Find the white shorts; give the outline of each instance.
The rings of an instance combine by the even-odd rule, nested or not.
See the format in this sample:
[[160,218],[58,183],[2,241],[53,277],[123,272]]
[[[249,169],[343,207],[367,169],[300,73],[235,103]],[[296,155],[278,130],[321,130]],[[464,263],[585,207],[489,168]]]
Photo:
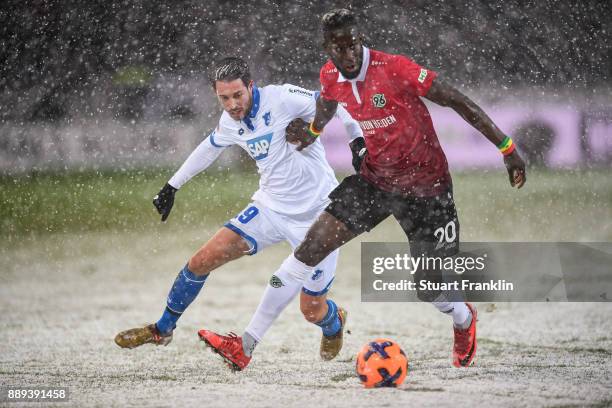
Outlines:
[[[250,245],[249,255],[253,255],[271,245],[284,241],[288,242],[294,250],[302,242],[310,227],[316,220],[323,210],[323,208],[296,216],[280,214],[259,203],[250,203],[243,211],[229,221],[225,226],[240,235]],[[315,267],[314,273],[304,281],[303,292],[312,296],[319,296],[327,293],[333,281],[339,253],[338,248]]]

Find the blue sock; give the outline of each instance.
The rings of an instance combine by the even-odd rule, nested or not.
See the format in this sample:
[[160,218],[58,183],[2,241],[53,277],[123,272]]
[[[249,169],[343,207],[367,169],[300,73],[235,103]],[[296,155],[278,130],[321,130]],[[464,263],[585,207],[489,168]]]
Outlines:
[[327,300],[328,309],[327,313],[323,319],[315,324],[322,328],[323,334],[328,337],[338,333],[341,328],[341,323],[338,314],[338,309],[336,304],[331,300]]
[[167,301],[167,305],[160,320],[156,324],[157,328],[162,334],[171,332],[176,327],[176,323],[182,314],[195,298],[198,294],[203,286],[208,276],[198,276],[194,274],[188,269],[187,264],[179,273],[168,295]]

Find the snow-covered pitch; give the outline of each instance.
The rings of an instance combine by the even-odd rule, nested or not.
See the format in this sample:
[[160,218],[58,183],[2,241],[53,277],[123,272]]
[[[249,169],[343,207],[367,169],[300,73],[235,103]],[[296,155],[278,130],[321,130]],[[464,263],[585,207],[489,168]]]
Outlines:
[[[359,240],[349,243],[341,254],[337,277],[331,296],[350,312],[344,349],[336,360],[324,363],[318,356],[320,330],[303,319],[294,301],[257,348],[251,365],[243,372],[231,373],[216,355],[205,349],[195,333],[200,328],[241,333],[257,304],[269,276],[290,250],[287,246],[278,246],[253,257],[246,257],[212,273],[199,297],[181,319],[173,342],[166,348],[147,345],[131,351],[118,348],[112,340],[118,331],[157,320],[165,304],[165,296],[176,274],[193,251],[215,230],[211,228],[163,233],[164,228],[147,236],[134,233],[99,232],[87,234],[57,234],[1,246],[2,269],[0,291],[0,385],[69,387],[70,401],[62,406],[210,406],[229,407],[260,406],[333,406],[342,407],[405,406],[604,406],[612,403],[612,305],[601,303],[551,303],[479,304],[479,345],[476,365],[468,369],[455,369],[450,360],[452,336],[450,319],[424,303],[360,303]],[[409,357],[409,376],[399,389],[364,390],[354,373],[355,355],[364,343],[376,337],[391,337],[403,347]],[[402,240],[401,230],[390,220],[362,238],[369,241]]]

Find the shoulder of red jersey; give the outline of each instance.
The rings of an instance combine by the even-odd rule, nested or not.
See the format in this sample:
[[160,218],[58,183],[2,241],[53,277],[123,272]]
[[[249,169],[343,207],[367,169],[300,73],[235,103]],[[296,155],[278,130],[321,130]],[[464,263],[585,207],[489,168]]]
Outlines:
[[422,68],[418,64],[408,57],[403,55],[387,53],[380,51],[370,50],[370,58],[369,67],[379,67],[388,72],[397,72],[398,70],[411,69],[418,69]]
[[371,49],[369,51],[370,55],[369,60],[370,58],[369,66],[386,66],[393,62],[393,58],[397,55],[387,53]]
[[323,66],[320,71],[320,78],[322,82],[325,81],[331,81],[336,82],[338,78],[339,73],[337,69],[331,60],[328,60]]
[[[410,58],[406,56],[398,54],[379,53],[378,59],[385,62],[384,66],[387,73],[392,76],[403,80],[403,84],[420,96],[426,95],[432,82],[437,75],[437,72],[424,68]],[[371,56],[371,64],[374,62]],[[374,61],[378,58],[375,56]]]
[[406,65],[419,66],[413,60],[408,57],[404,55],[398,54],[394,54],[371,50],[370,55],[370,66],[382,66],[393,69],[397,68],[399,66]]

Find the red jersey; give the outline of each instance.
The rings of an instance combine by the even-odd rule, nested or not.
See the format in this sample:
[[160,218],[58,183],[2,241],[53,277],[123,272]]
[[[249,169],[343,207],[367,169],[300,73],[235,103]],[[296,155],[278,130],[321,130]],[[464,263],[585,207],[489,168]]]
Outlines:
[[326,99],[338,101],[359,123],[364,133],[368,153],[361,167],[361,175],[383,191],[401,192],[422,197],[435,196],[447,189],[451,181],[446,158],[437,138],[429,112],[420,97],[426,95],[437,73],[421,67],[407,57],[370,50],[363,46],[363,61],[360,73],[355,79],[347,80],[340,74],[330,59],[320,70],[321,96]]

